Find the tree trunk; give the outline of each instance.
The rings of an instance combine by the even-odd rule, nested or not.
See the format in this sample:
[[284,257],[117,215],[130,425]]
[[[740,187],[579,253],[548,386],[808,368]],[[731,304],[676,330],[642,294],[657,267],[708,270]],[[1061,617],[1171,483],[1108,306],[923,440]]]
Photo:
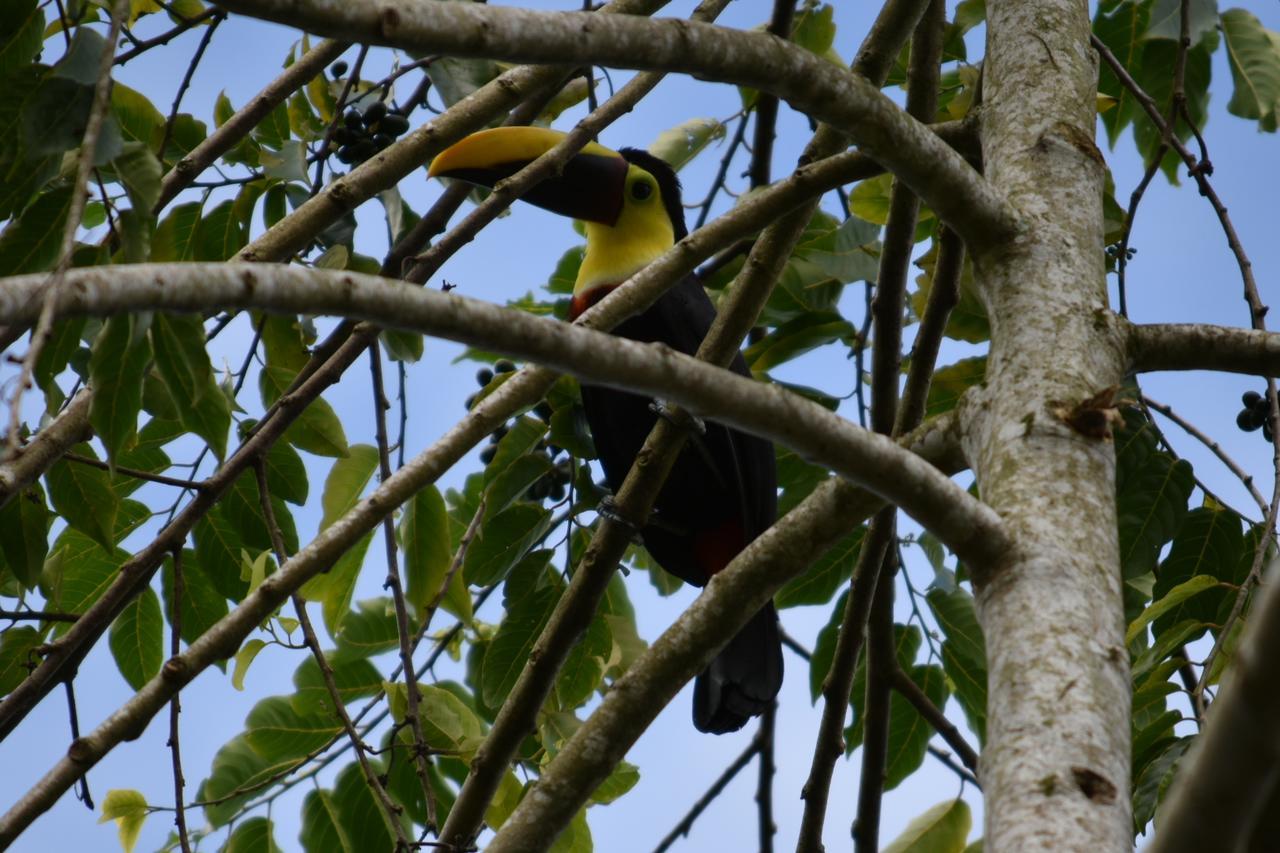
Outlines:
[[1007,245],[975,256],[975,273],[991,321],[992,343],[985,384],[965,401],[966,449],[985,501],[1002,515],[1015,545],[999,564],[973,567],[978,606],[989,658],[987,745],[982,758],[987,850],[1119,851],[1131,849],[1129,683],[1121,594],[1114,489],[1114,451],[1108,424],[1109,390],[1120,382],[1126,359],[1107,304],[1102,242],[1104,161],[1093,141],[1097,71],[1086,4],[1067,0],[1003,1],[988,4],[988,52],[984,67],[983,146],[987,175],[1022,215],[1023,232]]

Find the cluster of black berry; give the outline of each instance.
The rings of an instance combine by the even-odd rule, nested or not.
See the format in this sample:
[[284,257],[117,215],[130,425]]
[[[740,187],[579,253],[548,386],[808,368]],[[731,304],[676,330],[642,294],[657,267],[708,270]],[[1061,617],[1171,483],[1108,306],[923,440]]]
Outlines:
[[339,161],[349,165],[363,162],[390,145],[394,139],[407,131],[409,127],[408,117],[398,112],[390,111],[384,101],[375,101],[361,112],[353,107],[343,115],[342,124],[334,130],[333,141],[337,145],[336,154]]
[[[1114,259],[1118,258],[1120,251],[1120,243],[1113,243],[1105,247],[1105,252],[1108,257]],[[1126,262],[1131,261],[1138,250],[1133,247],[1127,247],[1125,251],[1125,256]]]
[[1244,407],[1237,416],[1237,424],[1240,429],[1249,432],[1262,428],[1264,439],[1268,442],[1273,442],[1273,433],[1269,419],[1270,415],[1270,406],[1266,397],[1256,391],[1248,391],[1243,394],[1241,399]]
[[[572,460],[566,455],[556,461],[556,457],[562,454],[561,448],[544,440],[538,441],[534,453],[544,453],[553,464],[550,470],[531,484],[525,492],[526,500],[539,501],[549,498],[556,502],[563,500],[572,481],[574,470]],[[483,368],[476,372],[476,383],[483,389],[492,382],[496,374],[510,373],[515,370],[515,364],[505,358],[495,362],[492,369]],[[486,466],[494,460],[499,443],[511,427],[507,424],[502,424],[489,437],[489,444],[480,453],[481,462]],[[547,402],[542,400],[533,410],[533,414],[549,424],[553,414],[553,407]],[[478,399],[479,393],[466,399],[466,405],[469,410]]]

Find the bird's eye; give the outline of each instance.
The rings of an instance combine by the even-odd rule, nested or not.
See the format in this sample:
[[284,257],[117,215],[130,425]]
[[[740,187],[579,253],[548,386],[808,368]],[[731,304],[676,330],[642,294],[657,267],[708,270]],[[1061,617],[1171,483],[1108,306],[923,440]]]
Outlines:
[[634,199],[640,201],[648,199],[653,194],[653,187],[648,183],[644,181],[636,181],[631,188],[631,194]]

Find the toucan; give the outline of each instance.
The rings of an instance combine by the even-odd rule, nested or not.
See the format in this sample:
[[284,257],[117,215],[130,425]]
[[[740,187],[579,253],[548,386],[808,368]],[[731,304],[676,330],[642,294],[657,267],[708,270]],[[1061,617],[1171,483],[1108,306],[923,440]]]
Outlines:
[[[645,548],[663,569],[696,586],[703,586],[776,519],[777,503],[775,456],[771,442],[709,421],[692,432],[655,503],[653,518],[639,532]],[[673,167],[646,151],[630,148],[615,151],[591,142],[567,162],[560,174],[539,183],[523,196],[523,201],[584,222],[587,243],[569,307],[571,321],[687,235],[680,186]],[[733,732],[770,707],[782,684],[783,666],[777,613],[771,601],[751,618],[695,681],[693,720],[699,731],[718,733]],[[544,128],[502,127],[471,134],[440,153],[432,162],[428,174],[492,187],[562,141],[565,134]],[[586,417],[605,477],[613,490],[618,490],[662,409],[644,396],[585,383],[581,390]],[[654,305],[617,326],[615,334],[642,342],[661,342],[685,354],[694,355],[715,318],[715,309],[699,280],[692,274],[667,291]],[[751,375],[740,352],[729,368],[740,375]]]

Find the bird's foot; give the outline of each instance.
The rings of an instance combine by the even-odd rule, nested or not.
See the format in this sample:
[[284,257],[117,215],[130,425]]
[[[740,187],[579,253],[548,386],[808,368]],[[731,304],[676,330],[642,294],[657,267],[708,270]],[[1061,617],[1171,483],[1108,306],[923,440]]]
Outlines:
[[658,417],[670,423],[674,426],[700,436],[706,436],[706,426],[704,421],[683,409],[670,406],[660,400],[654,400],[649,403],[649,409]]
[[633,544],[642,544],[640,533],[642,528],[639,524],[622,514],[613,496],[608,494],[600,500],[596,512],[602,517],[620,525],[628,530]]

